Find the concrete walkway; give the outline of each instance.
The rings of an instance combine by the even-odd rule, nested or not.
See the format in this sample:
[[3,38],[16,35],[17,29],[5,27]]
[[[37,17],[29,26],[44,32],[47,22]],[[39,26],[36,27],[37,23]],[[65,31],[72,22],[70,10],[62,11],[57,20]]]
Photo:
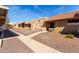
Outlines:
[[[23,35],[14,31],[16,33],[21,36],[18,36],[18,38],[26,45],[36,53],[46,53],[51,52],[55,53],[59,53],[61,52],[48,46],[37,41],[32,39],[31,37],[33,37],[41,33],[43,33],[47,31],[37,32],[37,33],[26,36]],[[13,30],[12,29],[12,31],[13,31]]]

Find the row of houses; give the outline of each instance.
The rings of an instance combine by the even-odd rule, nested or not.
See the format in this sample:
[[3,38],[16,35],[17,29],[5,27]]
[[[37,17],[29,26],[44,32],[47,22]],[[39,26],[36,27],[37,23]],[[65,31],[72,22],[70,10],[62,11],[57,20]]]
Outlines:
[[24,29],[27,30],[25,29],[29,30],[31,27],[31,23],[29,22],[20,22],[22,23],[18,23],[14,24],[13,29],[22,29],[20,30]]
[[[48,18],[44,17],[46,18],[42,18],[35,20],[34,20],[30,22],[24,22],[13,24],[15,25],[11,28],[16,29],[30,30],[39,29],[43,29],[49,31],[51,30],[49,29],[51,29],[57,32],[61,32],[65,33],[74,32],[76,33],[77,32],[78,34],[79,30],[79,11],[74,11],[76,12],[72,12],[64,14],[53,16]],[[9,8],[4,6],[0,6],[0,26],[5,25],[7,24],[8,20],[7,16]]]
[[44,27],[44,22],[48,20],[48,18],[39,18],[41,19],[30,21],[32,22],[23,22],[14,24],[14,27],[12,28],[16,29],[20,29],[23,30],[21,29],[26,30],[26,29],[29,30],[40,29],[44,29],[43,25]]
[[26,29],[24,28],[31,29],[46,29],[48,31],[51,29],[57,32],[67,33],[71,32],[75,32],[75,33],[79,31],[79,11],[74,11],[76,12],[72,12],[64,14],[53,16],[49,18],[42,18],[37,20],[31,21],[33,22],[28,22],[18,23],[14,25],[15,27],[21,29],[21,28],[24,29],[22,28]]
[[49,21],[46,21],[47,26],[46,27],[48,31],[49,29],[47,28],[51,28],[55,29],[53,30],[57,32],[68,33],[73,33],[71,32],[76,33],[78,33],[79,29],[79,11],[74,11],[76,12],[72,12],[68,13],[55,16],[51,17]]

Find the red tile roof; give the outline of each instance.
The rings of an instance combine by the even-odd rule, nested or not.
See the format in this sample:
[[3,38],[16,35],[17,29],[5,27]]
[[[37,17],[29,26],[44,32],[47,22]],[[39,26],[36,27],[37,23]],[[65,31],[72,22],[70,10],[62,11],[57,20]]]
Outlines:
[[67,19],[72,18],[76,15],[78,14],[79,17],[79,11],[75,11],[75,12],[68,13],[55,16],[51,17],[51,20],[56,20]]
[[76,16],[79,17],[79,11],[75,11],[75,12],[68,13],[55,16],[50,17],[50,20],[46,21],[47,22],[51,22],[52,20],[52,22],[60,20],[66,20],[71,19],[72,21],[72,18],[76,18]]

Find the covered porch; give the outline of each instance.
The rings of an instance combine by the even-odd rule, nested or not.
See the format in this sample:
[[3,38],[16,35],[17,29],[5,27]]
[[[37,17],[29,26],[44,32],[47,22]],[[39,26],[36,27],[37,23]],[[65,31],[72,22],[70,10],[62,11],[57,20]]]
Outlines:
[[55,22],[51,21],[45,21],[46,30],[49,31],[51,29],[52,31],[55,27]]

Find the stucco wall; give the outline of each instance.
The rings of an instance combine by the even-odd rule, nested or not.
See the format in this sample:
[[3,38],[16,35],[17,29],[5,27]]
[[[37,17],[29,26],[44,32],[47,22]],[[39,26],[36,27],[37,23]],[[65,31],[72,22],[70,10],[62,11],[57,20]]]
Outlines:
[[31,28],[34,29],[39,29],[43,28],[44,21],[48,20],[44,18],[45,19],[36,20],[31,22]]
[[69,33],[73,32],[74,33],[78,33],[79,29],[79,24],[73,24],[73,23],[69,25],[67,24],[64,28],[62,32],[65,33]]
[[67,24],[67,20],[63,20],[61,21],[56,21],[55,23],[55,27],[63,27]]
[[54,27],[55,25],[55,29],[53,29],[57,32],[59,32],[63,30],[67,23],[67,20],[63,20],[61,21],[56,21]]

